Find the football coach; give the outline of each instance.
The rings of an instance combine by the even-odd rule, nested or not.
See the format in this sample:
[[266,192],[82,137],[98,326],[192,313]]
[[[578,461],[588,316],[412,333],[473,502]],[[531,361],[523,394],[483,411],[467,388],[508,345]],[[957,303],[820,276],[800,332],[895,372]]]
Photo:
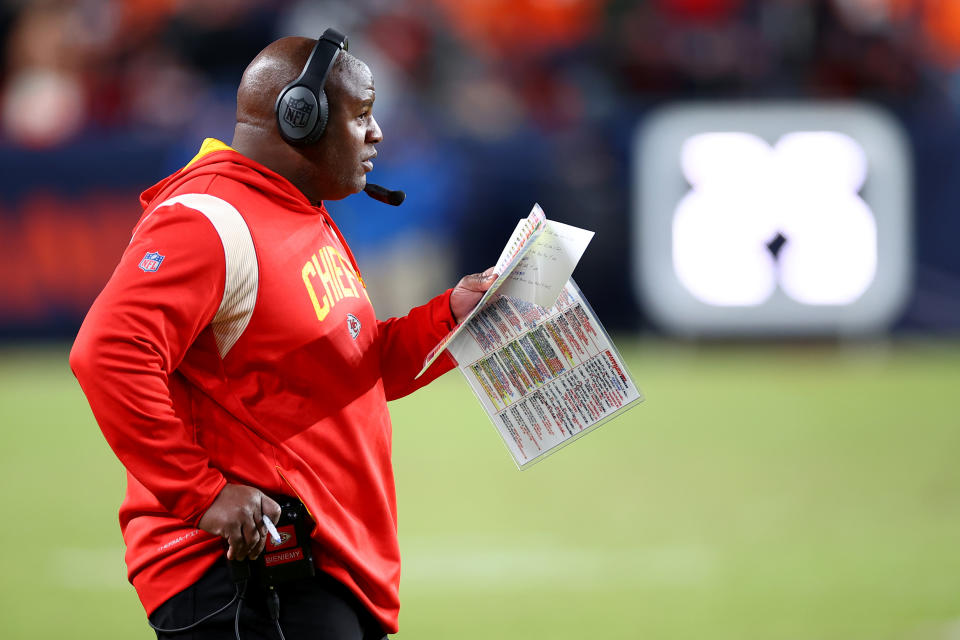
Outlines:
[[129,577],[159,638],[379,639],[398,630],[400,561],[388,401],[409,394],[454,367],[446,355],[415,380],[427,354],[476,304],[496,276],[489,271],[464,277],[456,286],[399,318],[378,321],[357,262],[324,203],[364,191],[395,205],[403,195],[366,184],[383,134],[373,114],[375,88],[370,68],[347,52],[347,37],[329,28],[319,39],[285,38],[268,45],[246,68],[238,88],[236,125],[231,144],[207,138],[189,164],[141,194],[142,215],[115,271],[87,314],[70,354],[70,363],[106,439],[127,470],[127,491],[119,513]]

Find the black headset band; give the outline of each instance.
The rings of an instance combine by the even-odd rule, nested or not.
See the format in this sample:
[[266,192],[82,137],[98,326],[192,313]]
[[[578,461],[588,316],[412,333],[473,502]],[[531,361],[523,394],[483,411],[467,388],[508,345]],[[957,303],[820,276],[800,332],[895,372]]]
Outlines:
[[341,50],[348,50],[348,37],[329,27],[317,41],[301,73],[288,87],[303,85],[316,92],[322,90],[327,77]]

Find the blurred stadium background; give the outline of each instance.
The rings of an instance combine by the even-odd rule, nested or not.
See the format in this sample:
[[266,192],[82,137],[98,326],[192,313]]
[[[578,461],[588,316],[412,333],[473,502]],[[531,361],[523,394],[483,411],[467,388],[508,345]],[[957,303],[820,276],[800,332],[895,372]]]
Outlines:
[[[139,215],[138,193],[189,160],[205,136],[231,140],[236,84],[247,61],[274,38],[340,28],[374,72],[383,140],[373,180],[409,194],[399,211],[358,196],[328,205],[356,252],[380,315],[396,314],[493,261],[517,221],[538,201],[551,218],[598,232],[574,276],[622,350],[648,402],[528,472],[519,473],[457,374],[393,406],[404,566],[401,638],[577,638],[960,639],[960,421],[955,399],[960,381],[960,2],[951,0],[8,0],[0,4],[0,421],[6,522],[0,529],[0,638],[152,638],[125,575],[115,514],[123,493],[123,472],[101,437],[65,361],[69,340],[114,266]],[[730,189],[696,191],[718,181]]]

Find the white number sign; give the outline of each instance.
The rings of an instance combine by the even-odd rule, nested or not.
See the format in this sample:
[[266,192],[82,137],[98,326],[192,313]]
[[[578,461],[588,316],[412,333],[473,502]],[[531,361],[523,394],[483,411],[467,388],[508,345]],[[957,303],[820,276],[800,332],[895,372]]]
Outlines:
[[858,143],[847,135],[833,132],[798,132],[785,135],[772,147],[758,136],[746,133],[704,133],[688,138],[681,149],[681,168],[692,188],[676,208],[673,221],[673,266],[680,281],[695,297],[709,304],[750,306],[765,303],[779,285],[790,298],[805,304],[850,304],[867,290],[876,272],[876,224],[872,211],[858,194],[867,174],[866,156]]
[[657,321],[685,333],[820,333],[874,330],[888,324],[905,299],[910,268],[909,180],[908,155],[897,125],[871,108],[854,105],[828,107],[805,105],[703,105],[667,110],[652,118],[638,137],[635,212],[635,280],[642,299]]

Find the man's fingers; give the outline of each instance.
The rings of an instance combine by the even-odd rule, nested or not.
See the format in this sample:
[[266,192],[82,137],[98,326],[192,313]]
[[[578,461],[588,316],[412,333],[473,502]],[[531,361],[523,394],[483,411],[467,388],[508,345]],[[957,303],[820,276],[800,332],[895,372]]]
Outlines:
[[263,521],[263,517],[262,504],[265,497],[261,492],[257,491],[251,498],[251,507],[252,525],[257,534],[257,541],[250,544],[250,553],[253,558],[253,551],[260,542],[267,534]]
[[260,556],[264,549],[267,541],[267,534],[261,534],[260,540],[257,544],[249,553],[249,558],[252,560],[256,560]]
[[232,560],[243,560],[246,555],[246,545],[244,541],[243,532],[241,525],[237,523],[231,523],[229,529],[224,534],[229,546],[228,551],[228,558]]
[[472,276],[484,289],[488,288],[495,281],[498,276],[494,271],[493,267],[486,269],[483,273],[475,274]]
[[243,541],[246,546],[247,551],[254,548],[258,544],[262,537],[260,531],[260,527],[251,521],[243,526],[244,537],[243,535]]
[[243,547],[239,550],[240,559],[242,559],[250,554],[251,550],[255,548],[262,538],[261,531],[262,523],[260,509],[260,498],[262,494],[258,490],[251,495],[247,504],[241,509],[240,514]]
[[275,525],[279,521],[281,514],[281,508],[279,504],[268,496],[263,495],[261,501],[261,507],[262,513],[268,516]]
[[456,322],[460,323],[475,308],[479,301],[496,280],[498,276],[495,272],[493,266],[482,273],[477,273],[465,276],[455,286],[450,297],[450,309]]
[[252,519],[256,524],[258,526],[260,526],[262,513],[262,503],[265,496],[259,491],[257,491],[250,496],[249,505],[249,512]]
[[461,283],[464,289],[471,291],[480,292],[486,291],[496,280],[497,274],[493,273],[491,268],[489,273],[485,272],[481,274],[472,274],[464,278]]
[[228,544],[227,557],[231,560],[241,561],[247,558],[255,559],[264,550],[269,533],[264,522],[264,516],[274,523],[280,519],[281,507],[277,502],[254,487],[230,484],[223,488],[218,496],[202,517],[198,525],[202,530],[224,537]]

